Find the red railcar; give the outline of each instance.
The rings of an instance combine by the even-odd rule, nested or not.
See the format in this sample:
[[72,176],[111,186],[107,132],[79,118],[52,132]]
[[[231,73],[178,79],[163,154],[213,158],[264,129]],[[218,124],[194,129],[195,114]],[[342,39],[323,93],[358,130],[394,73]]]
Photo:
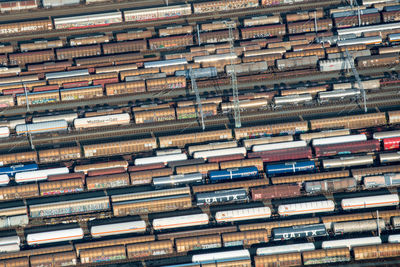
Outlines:
[[295,184],[294,185],[288,184],[283,184],[279,185],[273,185],[265,187],[259,188],[252,188],[251,191],[252,200],[257,201],[262,200],[266,200],[278,198],[283,198],[296,197],[301,195],[300,189],[302,188],[299,185]]
[[383,139],[384,150],[400,149],[400,137],[392,137],[394,138],[389,138]]
[[44,85],[46,86],[41,86],[35,87],[33,88],[33,92],[41,92],[46,91],[59,90],[59,86],[57,85]]
[[87,177],[97,176],[101,176],[106,175],[117,174],[126,172],[125,168],[121,167],[115,167],[117,168],[103,169],[88,171]]
[[234,155],[230,155],[220,156],[210,157],[208,158],[208,162],[213,163],[217,163],[226,161],[239,160],[244,159],[244,158],[243,154],[232,154]]
[[316,157],[330,156],[334,155],[343,154],[349,154],[365,152],[379,151],[380,149],[380,144],[379,140],[369,140],[365,141],[362,141],[345,143],[339,144],[323,145],[314,147]]
[[303,147],[301,148],[292,148],[279,150],[269,151],[256,152],[248,153],[248,158],[258,158],[258,157],[262,158],[263,162],[271,162],[288,160],[303,159],[307,158],[310,159],[312,158],[312,151],[310,147]]
[[82,172],[73,172],[75,173],[62,174],[56,175],[52,175],[48,176],[47,181],[53,181],[66,180],[71,179],[78,178],[82,179],[83,183],[85,183],[85,174]]
[[89,81],[78,81],[80,82],[75,82],[65,83],[63,84],[63,88],[67,89],[68,88],[85,87],[89,85]]
[[[17,88],[13,89],[5,89],[2,91],[4,95],[13,95],[20,94],[25,92],[24,88]],[[27,90],[29,91],[28,88]]]
[[129,172],[134,172],[148,170],[164,168],[165,167],[164,163],[156,163],[154,164],[150,164],[134,166],[129,166],[128,169]]
[[101,85],[104,89],[105,84],[118,83],[119,81],[118,77],[114,77],[116,78],[101,79],[93,80],[92,84],[95,85]]

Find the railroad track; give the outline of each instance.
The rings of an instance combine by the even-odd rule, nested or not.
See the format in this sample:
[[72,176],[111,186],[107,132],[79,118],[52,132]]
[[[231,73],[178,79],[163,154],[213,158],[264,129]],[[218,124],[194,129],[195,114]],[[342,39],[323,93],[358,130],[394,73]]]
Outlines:
[[343,0],[332,0],[328,1],[316,1],[276,7],[261,7],[253,9],[247,9],[234,11],[222,12],[216,14],[212,13],[197,15],[192,15],[184,18],[168,19],[146,22],[124,22],[119,24],[115,24],[103,27],[99,27],[73,30],[56,30],[26,34],[21,34],[13,36],[0,36],[0,42],[13,42],[30,40],[40,38],[65,38],[72,35],[76,35],[103,32],[108,33],[136,28],[150,28],[167,24],[178,24],[176,25],[192,24],[201,21],[230,18],[230,19],[235,18],[268,13],[277,14],[285,13],[289,11],[307,10],[318,7],[331,7],[336,6],[344,2]]
[[[12,107],[0,111],[0,117],[26,116],[33,113],[37,113],[57,111],[76,110],[79,108],[106,106],[124,106],[129,105],[138,101],[146,101],[149,99],[168,101],[184,100],[182,96],[186,99],[194,96],[190,89],[175,89],[166,91],[144,93],[133,95],[107,96],[91,99],[35,105],[31,105],[28,113],[25,106]],[[306,81],[326,81],[339,77],[339,73],[335,72],[331,72],[329,73],[318,73],[320,74],[311,73],[307,75],[291,78],[264,80],[254,82],[238,83],[238,87],[243,93],[246,90],[252,89],[256,86],[271,86],[282,83],[289,84],[293,84]],[[203,96],[212,95],[226,95],[226,91],[232,90],[229,84],[227,85],[215,85],[208,87],[198,88],[200,93]],[[376,68],[359,70],[360,75],[376,77],[377,74],[382,73],[378,77],[382,77],[384,72],[390,72],[396,70],[400,70],[400,65],[392,68]],[[241,82],[239,78],[237,82]]]
[[[109,138],[117,139],[123,137],[139,138],[152,135],[158,136],[164,134],[173,134],[185,133],[196,130],[201,130],[200,122],[196,119],[186,119],[184,120],[167,121],[156,123],[152,123],[140,125],[134,124],[124,126],[103,128],[102,130],[96,129],[84,131],[75,131],[64,134],[59,133],[36,136],[32,136],[32,141],[35,146],[54,145],[58,145],[68,143],[78,143],[97,140],[103,140]],[[275,120],[301,120],[313,118],[321,114],[343,116],[363,111],[363,107],[359,103],[353,102],[338,102],[327,105],[320,105],[304,106],[300,108],[294,107],[274,111],[272,110],[247,112],[241,113],[241,119],[244,127],[251,124],[265,124],[270,123]],[[378,111],[381,109],[391,107],[400,107],[400,98],[395,98],[389,93],[383,96],[371,97],[368,99],[367,106],[370,110]],[[30,145],[28,137],[18,136],[4,141],[0,143],[0,150],[6,150],[9,154],[15,149],[29,149]],[[230,114],[227,114],[205,119],[206,128],[210,127],[221,128],[227,127],[234,128],[234,121]]]

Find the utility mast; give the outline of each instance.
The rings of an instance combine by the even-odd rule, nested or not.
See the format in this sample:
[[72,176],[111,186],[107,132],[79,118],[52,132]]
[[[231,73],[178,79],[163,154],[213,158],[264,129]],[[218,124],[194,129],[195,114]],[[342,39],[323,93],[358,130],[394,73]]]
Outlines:
[[191,79],[191,83],[192,89],[195,93],[196,97],[196,100],[198,108],[199,114],[200,112],[202,130],[204,131],[205,130],[204,117],[201,101],[200,96],[197,85],[194,75],[193,70],[194,69],[190,68],[189,73],[189,75]]
[[362,83],[357,70],[354,64],[354,60],[350,54],[347,48],[345,48],[346,58],[346,59],[351,67],[352,70],[362,94],[364,108],[364,112],[367,112],[366,98],[366,94]]
[[[237,81],[236,70],[235,72],[233,57],[231,57],[230,62],[231,68],[232,66],[231,80],[231,84],[233,92],[234,112],[235,127],[240,129],[241,125],[240,110],[238,92]],[[233,29],[234,27],[233,22],[227,22],[227,26],[229,30],[229,35],[230,53],[231,55],[235,55],[234,46],[234,40]]]
[[[27,132],[29,140],[30,146],[31,144],[31,149],[34,150],[35,150],[35,149],[32,138],[30,129],[28,124],[25,124],[25,125]],[[30,110],[29,105],[28,93],[25,83],[23,82],[25,96],[27,112],[31,111]]]

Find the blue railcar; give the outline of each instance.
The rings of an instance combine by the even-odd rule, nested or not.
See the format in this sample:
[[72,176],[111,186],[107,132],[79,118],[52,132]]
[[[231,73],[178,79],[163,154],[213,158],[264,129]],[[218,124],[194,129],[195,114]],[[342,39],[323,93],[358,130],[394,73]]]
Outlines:
[[211,192],[201,193],[197,193],[196,195],[196,199],[197,205],[208,205],[218,203],[235,202],[244,201],[248,199],[247,192],[245,189],[233,189],[231,190],[224,190]]
[[384,7],[384,11],[388,12],[393,11],[399,11],[400,9],[400,5],[396,5],[394,6],[386,6]]
[[302,162],[289,162],[278,164],[268,164],[266,170],[267,168],[267,174],[268,176],[278,174],[294,173],[301,172],[306,172],[315,170],[315,162],[313,161],[304,161]]
[[[332,18],[346,17],[350,16],[354,16],[358,15],[358,11],[356,10],[351,10],[353,11],[336,12],[332,14]],[[376,8],[371,8],[367,9],[359,10],[360,11],[360,15],[371,14],[377,13],[380,11]]]
[[21,165],[16,165],[5,167],[0,168],[0,175],[2,174],[6,174],[9,176],[13,176],[16,174],[14,173],[22,172],[38,170],[38,165],[36,164],[19,164]]
[[323,224],[314,224],[312,225],[298,225],[289,227],[285,227],[277,228],[272,229],[272,234],[275,241],[283,240],[287,240],[291,239],[308,237],[325,236],[327,235],[327,231],[325,225]]
[[215,183],[224,181],[241,179],[244,178],[257,178],[258,176],[258,170],[256,167],[252,166],[250,167],[246,167],[230,169],[215,171],[210,171],[209,174],[209,179],[211,183]]
[[[206,78],[217,77],[217,69],[214,67],[207,67],[209,68],[204,68],[192,69],[194,78]],[[184,76],[189,79],[190,77],[190,71],[188,70],[179,70],[175,72],[175,76]]]
[[394,33],[396,34],[389,34],[388,36],[388,40],[391,42],[396,42],[400,41],[400,34],[398,33]]

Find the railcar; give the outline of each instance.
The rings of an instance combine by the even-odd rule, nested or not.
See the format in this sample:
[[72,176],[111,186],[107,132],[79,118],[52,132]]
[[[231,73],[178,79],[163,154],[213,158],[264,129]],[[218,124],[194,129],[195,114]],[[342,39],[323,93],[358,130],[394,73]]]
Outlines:
[[316,246],[312,243],[301,243],[299,244],[284,245],[278,246],[274,246],[257,248],[256,253],[258,255],[273,255],[290,253],[308,251],[314,251]]
[[324,224],[315,224],[313,225],[298,225],[289,227],[285,227],[277,228],[272,229],[272,235],[275,241],[284,240],[288,240],[292,239],[310,237],[327,236],[327,231]]
[[281,216],[290,216],[304,214],[311,214],[325,212],[330,212],[334,211],[335,207],[335,203],[331,200],[327,200],[323,201],[319,201],[309,202],[290,204],[284,205],[279,205],[278,210],[278,214]]
[[77,16],[60,18],[54,18],[54,23],[55,29],[76,29],[94,27],[106,26],[111,24],[124,22],[123,21],[121,12],[109,12],[107,13],[103,13],[88,15]]
[[207,214],[203,213],[201,214],[187,215],[170,217],[158,219],[154,219],[152,223],[154,231],[155,230],[161,230],[177,228],[193,226],[205,225],[209,223],[209,218]]
[[183,185],[189,185],[202,184],[204,181],[203,175],[200,173],[189,173],[187,174],[173,175],[165,177],[154,177],[152,182],[154,187],[159,188],[165,187],[169,187]]
[[355,247],[373,245],[378,245],[382,243],[382,241],[380,237],[362,237],[364,238],[359,238],[345,239],[335,240],[323,241],[322,243],[322,247],[323,249],[344,248],[348,248],[351,250]]
[[197,193],[196,196],[196,201],[197,205],[209,205],[219,203],[224,203],[233,202],[244,201],[248,200],[247,191],[244,189],[234,189],[230,190],[224,190],[211,192],[203,193]]
[[367,196],[363,197],[353,198],[342,199],[341,204],[342,209],[346,211],[347,210],[362,209],[369,208],[382,207],[393,206],[397,206],[399,203],[399,196],[396,194],[385,194],[387,195],[371,196]]
[[146,231],[146,222],[141,220],[142,221],[133,221],[117,223],[108,224],[93,226],[90,229],[90,233],[92,237],[97,238],[103,237],[106,236],[122,234],[131,233],[142,233]]
[[191,4],[183,4],[181,5],[167,6],[163,7],[159,7],[143,9],[124,11],[124,17],[126,22],[133,21],[147,21],[165,19],[169,19],[174,18],[191,15],[192,13]]
[[50,243],[67,241],[76,240],[82,239],[84,235],[83,230],[82,228],[72,228],[72,229],[43,232],[39,233],[27,234],[27,244],[31,246],[35,245],[46,244]]
[[258,176],[258,171],[257,167],[249,166],[251,167],[246,167],[230,169],[223,170],[209,171],[209,179],[211,183],[215,183],[227,181],[231,180],[235,180],[247,178],[257,178]]
[[244,209],[232,210],[220,211],[215,214],[215,220],[220,223],[229,222],[257,219],[266,219],[271,217],[271,209],[268,207],[261,207],[257,208],[252,208]]

